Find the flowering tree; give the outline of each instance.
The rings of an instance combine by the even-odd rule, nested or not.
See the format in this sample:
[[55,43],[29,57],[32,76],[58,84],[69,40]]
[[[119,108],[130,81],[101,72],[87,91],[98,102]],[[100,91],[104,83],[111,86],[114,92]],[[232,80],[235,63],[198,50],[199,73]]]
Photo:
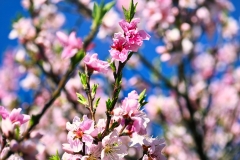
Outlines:
[[[18,38],[19,46],[14,50],[6,51],[0,70],[0,85],[1,145],[0,159],[49,160],[95,160],[99,159],[108,160],[130,159],[153,160],[178,160],[239,159],[240,143],[240,105],[239,101],[240,85],[240,74],[238,54],[239,50],[238,23],[229,13],[235,8],[229,0],[140,0],[130,1],[118,0],[117,2],[99,3],[88,0],[22,0],[22,5],[29,13],[29,17],[19,17],[13,23],[13,28],[9,35],[10,39]],[[67,30],[61,26],[68,22],[66,13],[75,11],[80,18],[76,22],[77,29],[83,22],[92,21],[87,34],[72,28]],[[95,47],[107,42],[109,46],[108,51],[102,49],[100,53],[95,53]],[[156,53],[151,54],[153,46]]]

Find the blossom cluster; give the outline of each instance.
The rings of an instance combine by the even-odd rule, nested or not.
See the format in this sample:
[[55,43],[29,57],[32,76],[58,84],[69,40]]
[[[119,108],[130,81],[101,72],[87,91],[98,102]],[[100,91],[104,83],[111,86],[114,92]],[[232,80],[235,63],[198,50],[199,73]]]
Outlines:
[[128,95],[122,102],[119,106],[114,109],[112,115],[112,120],[110,124],[112,130],[106,135],[104,134],[106,129],[106,119],[99,119],[95,125],[93,120],[88,118],[85,114],[81,119],[76,116],[71,123],[67,121],[66,128],[68,131],[67,139],[68,143],[63,143],[63,149],[65,152],[62,158],[64,160],[79,159],[101,159],[105,160],[116,159],[121,159],[128,154],[129,145],[132,149],[135,148],[143,151],[139,158],[142,157],[145,159],[151,158],[160,159],[165,159],[160,151],[161,151],[165,145],[164,141],[154,138],[149,138],[146,131],[149,121],[147,117],[146,113],[140,110],[139,96],[136,91],[131,91]]
[[126,61],[130,52],[137,52],[140,47],[142,46],[143,42],[143,40],[149,40],[150,36],[143,30],[139,30],[137,29],[137,25],[140,21],[140,19],[138,18],[136,18],[131,21],[132,22],[128,22],[125,20],[121,20],[119,23],[119,24],[124,32],[124,33],[119,32],[114,34],[113,43],[111,47],[111,50],[109,51],[111,55],[113,60],[116,60],[122,62]]
[[[135,0],[129,5],[129,1],[123,0],[117,0],[115,7],[113,2],[98,4],[88,0],[69,1],[55,0],[22,0],[21,4],[28,13],[15,19],[12,24],[12,30],[9,35],[10,39],[18,39],[19,44],[16,48],[7,50],[1,61],[0,74],[0,125],[0,159],[40,160],[53,159],[73,160],[84,159],[123,159],[127,160],[132,159],[157,160],[168,159],[172,160],[239,159],[240,131],[240,114],[239,95],[240,91],[239,44],[239,25],[231,13],[234,9],[234,1],[226,0]],[[75,21],[76,15],[80,17],[72,28],[67,23]],[[145,40],[150,40],[143,48],[138,52]],[[146,94],[140,94],[136,93],[146,89]],[[164,135],[164,139],[152,138]]]

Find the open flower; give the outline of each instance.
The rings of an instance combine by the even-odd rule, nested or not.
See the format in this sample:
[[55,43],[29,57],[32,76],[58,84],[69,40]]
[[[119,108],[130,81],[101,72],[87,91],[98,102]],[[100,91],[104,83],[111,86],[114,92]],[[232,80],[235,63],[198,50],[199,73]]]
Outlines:
[[130,52],[137,52],[140,47],[142,46],[143,42],[143,40],[148,40],[150,39],[150,35],[149,35],[143,30],[139,30],[137,29],[137,25],[140,21],[140,19],[138,18],[136,18],[131,21],[132,22],[128,22],[125,20],[121,20],[119,23],[124,32],[125,33],[115,33],[114,36],[113,41],[113,45],[111,46],[111,50],[109,50],[110,53],[114,61],[115,60],[123,62],[127,60],[128,54]]
[[126,60],[128,56],[129,51],[126,47],[125,44],[126,46],[126,40],[123,34],[121,33],[115,33],[114,36],[113,41],[113,45],[111,46],[111,50],[109,50],[110,54],[111,55],[113,60],[121,61],[122,62],[126,61]]
[[94,53],[96,54],[91,55],[87,54],[84,58],[84,60],[83,60],[86,65],[87,65],[88,69],[93,70],[99,72],[106,73],[108,71],[109,63],[105,61],[102,61],[98,59],[98,54]]
[[145,140],[144,138],[143,144],[143,148],[145,151],[143,152],[148,153],[144,155],[143,159],[146,160],[152,159],[155,160],[166,160],[166,159],[163,155],[162,153],[163,149],[165,146],[165,144],[163,140],[162,139],[150,138],[146,138]]
[[2,130],[6,137],[7,136],[8,136],[10,132],[14,132],[13,131],[16,126],[20,126],[25,123],[29,121],[30,120],[30,116],[28,115],[22,114],[20,113],[22,109],[20,108],[16,109],[14,108],[10,113],[2,106],[0,106],[0,114],[2,117],[2,121],[1,126],[2,124]]
[[104,160],[118,160],[124,157],[127,153],[127,147],[123,144],[122,143],[121,139],[120,139],[116,130],[115,130],[107,136],[103,138],[102,143],[103,149],[101,153],[101,159]]
[[72,155],[74,154],[70,154],[66,152],[65,152],[62,157],[62,160],[79,160],[83,157],[82,156],[78,154]]
[[126,128],[130,134],[135,132],[141,135],[147,134],[146,133],[147,124],[148,124],[150,120],[149,119],[143,111],[139,110],[140,109],[140,105],[138,101],[139,96],[138,95],[136,91],[133,91],[128,94],[128,96],[123,101],[121,105],[113,110],[114,117],[112,118],[119,122],[122,126],[127,126]]
[[98,143],[98,145],[92,144],[89,146],[88,145],[86,151],[87,155],[83,156],[81,160],[100,160],[100,158],[102,147],[101,143]]
[[59,30],[56,34],[57,37],[60,42],[64,47],[64,48],[62,52],[62,58],[67,59],[73,57],[78,51],[79,50],[83,47],[83,43],[81,39],[76,37],[76,32],[71,32],[69,36],[64,33],[60,31]]
[[10,32],[9,37],[11,39],[19,38],[21,41],[24,40],[32,40],[36,35],[36,30],[32,23],[31,19],[22,18],[17,21],[18,22],[13,23],[13,30]]
[[73,122],[72,124],[68,122],[67,121],[66,127],[69,132],[68,133],[68,140],[69,144],[63,144],[63,147],[65,151],[73,152],[77,152],[81,151],[83,146],[83,142],[87,143],[85,144],[90,144],[93,142],[93,138],[90,134],[94,131],[94,121],[90,119],[85,115],[84,114],[82,122],[79,117],[74,117]]
[[68,142],[70,143],[66,143],[62,144],[63,148],[63,150],[69,152],[67,153],[72,153],[76,152],[76,153],[82,150],[83,146],[83,143],[79,140],[81,139],[76,139],[72,140],[74,139],[69,139]]
[[137,52],[140,47],[142,46],[143,42],[143,40],[148,40],[150,39],[150,35],[145,32],[144,30],[139,30],[138,32],[137,25],[140,21],[140,19],[139,18],[135,18],[130,22],[128,22],[125,20],[120,21],[119,24],[123,30],[127,43],[125,46],[126,46],[128,50],[130,50],[134,52]]
[[0,106],[0,115],[1,115],[3,119],[8,119],[12,122],[11,123],[19,124],[21,125],[25,123],[30,120],[30,116],[28,115],[22,114],[20,113],[22,109],[20,108],[16,109],[14,108],[10,113],[2,106]]

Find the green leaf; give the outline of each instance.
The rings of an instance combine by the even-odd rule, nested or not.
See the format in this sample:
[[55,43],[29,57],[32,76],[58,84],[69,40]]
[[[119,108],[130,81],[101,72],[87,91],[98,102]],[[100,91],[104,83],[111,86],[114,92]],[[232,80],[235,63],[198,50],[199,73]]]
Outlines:
[[133,18],[136,12],[136,8],[138,3],[134,4],[134,2],[135,1],[131,0],[129,7],[129,9],[128,10],[123,7],[122,7],[125,18],[127,22],[131,22],[131,21]]
[[93,8],[92,15],[93,19],[95,19],[98,13],[99,6],[98,5],[95,1],[94,3],[94,7]]
[[95,96],[98,86],[98,84],[94,84],[92,88],[91,95],[93,98]]
[[86,89],[87,87],[87,75],[83,73],[80,73],[79,71],[79,77],[80,75],[81,82],[83,86],[83,89]]
[[103,9],[103,13],[104,15],[115,5],[115,1],[111,1],[113,2],[110,2],[104,5]]
[[97,3],[94,3],[93,12],[92,11],[93,22],[93,26],[91,27],[95,27],[101,24],[102,20],[105,15],[115,4],[115,2],[113,1],[108,3],[104,5],[104,1],[103,0],[99,6]]
[[140,108],[148,103],[149,102],[145,101],[146,95],[146,89],[144,89],[139,95],[139,99],[138,100],[140,104]]
[[143,100],[141,99],[145,99],[146,95],[146,89],[144,89],[139,95],[139,102]]
[[130,18],[127,10],[128,9],[126,9],[122,6],[123,11],[124,15],[124,16],[127,22],[128,20],[128,23]]
[[59,155],[57,150],[56,155],[51,156],[49,159],[50,160],[61,160]]
[[80,93],[76,93],[78,98],[78,102],[79,102],[84,105],[88,105],[87,99],[82,95]]
[[130,21],[129,22],[132,20],[136,12],[136,8],[138,3],[134,4],[133,0],[131,0],[131,2],[129,8],[129,15]]
[[109,98],[106,102],[107,111],[110,111],[111,110],[111,106],[112,102]]
[[94,106],[94,110],[96,110],[99,104],[100,98],[98,98],[95,103]]
[[100,25],[101,21],[102,14],[102,10],[103,6],[102,8],[102,2],[100,6],[95,2],[94,5],[93,12],[93,16],[92,14],[93,18],[93,26],[91,27],[94,27]]

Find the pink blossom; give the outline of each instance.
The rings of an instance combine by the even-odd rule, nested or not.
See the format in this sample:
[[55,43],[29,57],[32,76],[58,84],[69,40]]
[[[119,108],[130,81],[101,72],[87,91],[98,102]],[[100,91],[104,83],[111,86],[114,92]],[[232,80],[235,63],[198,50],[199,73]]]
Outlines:
[[31,19],[22,18],[18,20],[18,21],[13,24],[13,30],[10,32],[9,37],[11,39],[19,38],[21,40],[28,40],[33,39],[36,35],[36,31],[35,27],[34,27],[32,22]]
[[203,53],[199,55],[193,60],[193,64],[196,69],[197,70],[202,74],[204,78],[206,78],[212,75],[214,65],[215,61],[214,57],[210,54],[207,53]]
[[162,95],[158,96],[152,95],[148,97],[148,102],[150,102],[145,105],[145,110],[146,110],[151,120],[152,119],[157,119],[161,117],[158,117],[159,112],[161,111],[162,114],[167,115],[166,118],[167,120],[174,121],[174,123],[180,122],[181,120],[181,114],[178,108],[178,106],[174,96],[166,96]]
[[178,41],[181,37],[179,29],[175,28],[173,29],[171,29],[167,30],[165,34],[166,34],[166,40],[170,42]]
[[8,137],[11,132],[13,132],[15,125],[13,125],[9,118],[5,119],[2,119],[1,126],[3,134],[7,137]]
[[224,63],[228,63],[227,64],[231,63],[235,61],[237,57],[237,49],[236,45],[235,45],[231,43],[227,43],[223,45],[218,51],[218,59]]
[[95,144],[91,144],[89,147],[88,145],[86,151],[87,155],[83,156],[81,160],[89,160],[93,159],[95,160],[99,160],[99,158],[101,155],[102,147],[101,143],[98,143],[98,145]]
[[72,124],[68,122],[67,121],[66,127],[69,132],[68,133],[68,140],[69,144],[64,144],[64,149],[67,150],[69,149],[69,151],[78,152],[82,150],[83,142],[87,143],[85,144],[90,144],[93,142],[93,138],[90,134],[94,131],[94,121],[90,119],[89,120],[85,114],[83,117],[83,118],[82,122],[79,117],[74,117],[73,122]]
[[62,44],[64,48],[62,52],[62,58],[67,59],[68,59],[74,56],[78,51],[79,50],[83,47],[83,43],[81,39],[76,37],[76,32],[71,32],[69,36],[64,33],[60,31],[59,30],[56,34],[57,37],[61,44]]
[[28,115],[22,114],[20,113],[22,109],[21,108],[15,109],[15,107],[9,115],[9,119],[10,119],[12,123],[18,123],[23,124],[30,120],[30,116]]
[[83,144],[79,139],[71,140],[73,139],[67,141],[70,143],[66,143],[62,144],[63,148],[63,150],[67,152],[72,153],[76,152],[76,153],[82,150],[83,146]]
[[[150,120],[149,120],[144,112],[140,111],[140,105],[138,101],[138,95],[136,91],[133,91],[128,94],[128,96],[123,101],[121,105],[113,110],[114,117],[113,118],[117,121],[121,123],[122,126],[127,125],[126,129],[131,133],[136,132],[141,135],[146,134],[146,132],[147,124],[148,124]],[[130,121],[131,123],[128,122]]]
[[123,158],[127,153],[127,148],[126,146],[122,144],[121,140],[116,130],[115,130],[107,136],[103,138],[102,143],[103,149],[101,153],[101,159],[104,160],[108,160],[112,159],[115,160]]
[[166,160],[166,159],[162,154],[161,152],[165,146],[165,142],[164,144],[163,140],[152,138],[148,138],[150,139],[144,139],[143,142],[144,144],[142,145],[146,146],[147,150],[147,155],[145,155],[145,158],[148,157],[154,160]]
[[122,33],[115,33],[114,36],[113,41],[113,45],[111,46],[111,50],[109,51],[113,59],[113,60],[117,60],[122,62],[126,61],[129,52],[137,52],[140,47],[142,46],[143,40],[149,40],[150,36],[143,30],[138,31],[137,29],[137,25],[140,21],[140,19],[138,18],[134,18],[130,23],[125,20],[121,20],[119,23],[124,32],[124,34]]
[[111,46],[111,50],[109,50],[110,53],[113,59],[119,61],[123,62],[126,61],[126,60],[128,56],[129,50],[128,51],[125,47],[126,43],[126,40],[123,34],[121,33],[115,33],[114,36],[113,41],[113,45]]
[[10,113],[2,106],[0,106],[0,115],[1,115],[3,119],[5,119],[9,118],[9,119],[12,123],[16,123],[21,125],[25,123],[30,120],[30,116],[28,115],[22,114],[20,113],[22,109],[20,108],[16,109],[14,108]]
[[206,24],[210,23],[211,19],[211,14],[209,10],[205,7],[203,7],[199,8],[196,12],[196,16]]
[[6,157],[10,150],[10,147],[4,147],[1,152],[0,155],[0,159],[2,159]]
[[65,152],[62,157],[62,160],[81,160],[82,156],[78,154],[70,154],[66,152]]
[[101,133],[105,130],[106,123],[106,120],[104,119],[99,119],[97,124],[96,124],[94,132],[93,132],[90,134],[94,137],[95,137],[99,136],[97,135]]
[[122,104],[126,109],[126,110],[130,115],[131,113],[129,112],[133,112],[131,111],[139,109],[139,104],[138,100],[139,96],[135,90],[131,92],[127,95],[129,96],[127,97],[123,100]]
[[119,23],[119,24],[125,33],[129,31],[130,30],[136,30],[137,29],[137,25],[140,21],[140,18],[134,18],[130,23],[125,20],[121,20]]
[[151,31],[157,29],[158,27],[166,29],[167,28],[168,28],[171,23],[174,22],[175,18],[172,12],[172,0],[158,0],[154,1],[148,1],[144,8],[142,12],[144,17],[146,21],[146,28]]
[[94,53],[96,54],[91,55],[87,54],[84,58],[83,62],[84,60],[84,62],[90,70],[93,70],[99,72],[106,73],[108,71],[109,63],[105,61],[102,61],[98,59],[98,54]]
[[0,106],[0,115],[1,115],[3,119],[5,119],[9,116],[9,112],[2,106]]
[[127,48],[128,49],[132,51],[137,52],[140,47],[142,46],[143,40],[148,40],[150,39],[150,35],[149,35],[143,30],[137,30],[137,25],[140,21],[140,19],[138,18],[134,18],[130,23],[125,20],[121,20],[119,23],[124,32],[125,37],[127,42],[126,46]]
[[30,116],[28,115],[22,114],[20,113],[22,109],[21,108],[15,109],[15,108],[9,113],[4,107],[0,106],[0,114],[2,117],[1,127],[4,134],[4,135],[8,137],[9,135],[9,133],[13,132],[13,131],[16,126],[19,126],[25,123],[30,120]]
[[[39,22],[43,28],[52,29],[58,29],[64,24],[65,20],[65,16],[61,13],[59,13],[56,5],[50,4],[46,5],[48,4],[44,4],[41,6],[41,10],[39,12],[39,18],[44,19],[44,23]],[[48,31],[46,31],[49,33],[52,33]],[[41,32],[44,31],[43,29]]]

